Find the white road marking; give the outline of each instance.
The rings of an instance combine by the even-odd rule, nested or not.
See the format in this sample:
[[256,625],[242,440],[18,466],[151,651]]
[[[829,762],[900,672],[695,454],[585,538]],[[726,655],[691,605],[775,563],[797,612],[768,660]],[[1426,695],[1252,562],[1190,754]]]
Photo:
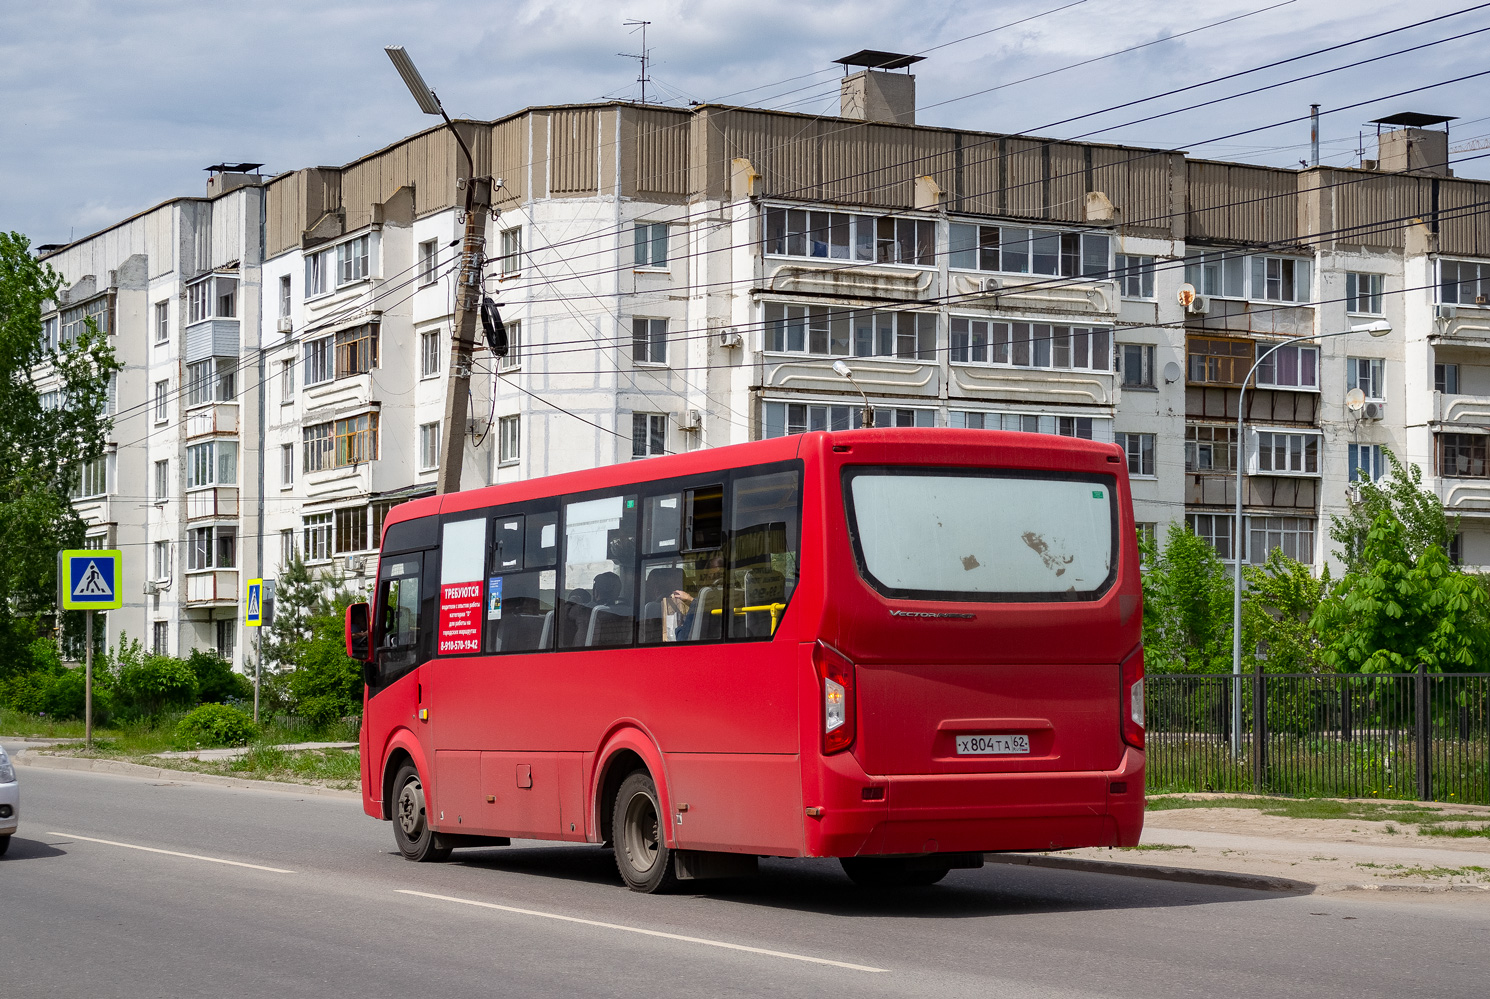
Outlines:
[[413,890],[397,889],[399,893],[426,898],[497,910],[505,912],[561,921],[744,952],[871,973],[886,973],[890,969],[885,969],[738,944],[600,921]]
[[254,864],[181,852],[148,847],[144,846],[88,837],[64,832],[48,831],[47,835],[65,837],[71,839],[171,856],[276,873],[294,874],[292,871]]

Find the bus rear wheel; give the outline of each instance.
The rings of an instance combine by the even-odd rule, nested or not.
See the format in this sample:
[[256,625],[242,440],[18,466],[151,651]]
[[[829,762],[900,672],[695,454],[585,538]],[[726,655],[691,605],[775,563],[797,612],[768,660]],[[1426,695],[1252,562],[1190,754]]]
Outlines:
[[393,784],[393,825],[396,842],[401,853],[406,860],[417,862],[436,862],[448,858],[452,848],[429,826],[424,789],[419,772],[412,763],[407,763],[399,770]]
[[924,887],[934,885],[946,877],[951,867],[914,865],[905,858],[845,857],[839,860],[847,876],[860,888],[871,889],[888,889],[910,887]]
[[660,801],[654,781],[647,772],[639,770],[625,778],[618,791],[613,809],[612,826],[616,863],[622,879],[631,890],[644,893],[657,893],[672,890],[677,883],[671,850],[666,846]]

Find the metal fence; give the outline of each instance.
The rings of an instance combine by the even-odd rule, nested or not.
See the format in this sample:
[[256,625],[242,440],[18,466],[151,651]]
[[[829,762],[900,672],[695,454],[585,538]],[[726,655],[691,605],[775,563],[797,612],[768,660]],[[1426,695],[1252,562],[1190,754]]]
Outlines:
[[1490,674],[1333,674],[1149,675],[1146,679],[1147,785],[1150,792],[1197,791],[1245,792],[1342,797],[1372,797],[1490,804],[1490,726],[1487,722]]

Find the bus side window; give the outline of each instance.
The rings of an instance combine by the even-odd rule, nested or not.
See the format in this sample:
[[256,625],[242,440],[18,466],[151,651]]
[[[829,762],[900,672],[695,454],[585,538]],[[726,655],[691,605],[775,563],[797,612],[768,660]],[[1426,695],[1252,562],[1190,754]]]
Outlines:
[[419,552],[382,559],[376,611],[374,656],[380,683],[387,684],[418,664],[420,656],[421,578],[422,557]]
[[[648,498],[644,551],[643,576],[638,640],[643,644],[718,640],[723,636],[724,562],[722,547],[724,485],[713,484]],[[678,555],[667,555],[681,547]]]
[[794,470],[740,477],[735,480],[730,516],[729,547],[729,576],[730,634],[731,638],[760,639],[772,637],[798,580],[800,474]]
[[559,648],[614,647],[633,644],[636,601],[637,539],[636,495],[618,495],[566,503],[565,512],[564,586],[568,590],[556,616]]
[[[552,568],[557,547],[555,532],[556,512],[499,516],[493,521],[493,543],[488,565],[484,614],[484,651],[491,653],[529,652],[553,648],[556,612],[555,601],[556,570]],[[545,565],[550,568],[532,569],[536,565]]]

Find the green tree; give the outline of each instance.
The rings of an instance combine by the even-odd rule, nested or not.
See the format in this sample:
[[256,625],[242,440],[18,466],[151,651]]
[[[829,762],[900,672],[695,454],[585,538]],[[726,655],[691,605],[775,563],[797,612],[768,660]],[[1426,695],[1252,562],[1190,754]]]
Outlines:
[[1319,636],[1311,626],[1314,614],[1330,585],[1328,567],[1322,577],[1315,577],[1309,567],[1273,549],[1264,565],[1244,567],[1243,631],[1246,650],[1262,648],[1266,672],[1287,673],[1319,672],[1327,668]]
[[[108,338],[90,321],[77,337],[58,348],[49,347],[43,337],[42,314],[58,297],[62,279],[52,268],[36,260],[24,235],[0,231],[0,609],[0,676],[33,668],[26,646],[47,631],[47,619],[56,612],[56,551],[81,545],[85,527],[72,509],[69,496],[79,479],[82,464],[101,455],[111,425],[105,414],[108,386],[119,366]],[[43,378],[65,403],[57,407],[43,407],[39,382]]]
[[1415,561],[1431,545],[1447,551],[1457,530],[1457,520],[1446,515],[1441,501],[1432,491],[1422,488],[1422,470],[1417,464],[1403,465],[1391,451],[1382,448],[1389,467],[1387,475],[1377,482],[1363,481],[1359,483],[1357,495],[1350,504],[1346,514],[1332,517],[1330,537],[1339,547],[1333,554],[1345,567],[1347,573],[1368,572],[1372,564],[1366,557],[1367,539],[1379,517],[1385,512],[1400,523],[1402,541],[1409,556]]
[[355,599],[354,595],[339,591],[325,601],[324,612],[313,619],[314,637],[301,644],[297,664],[288,677],[294,712],[318,727],[324,727],[343,717],[361,714],[363,691],[362,666],[345,654],[344,619],[339,609]]
[[1145,666],[1155,673],[1203,673],[1231,670],[1233,585],[1229,573],[1211,545],[1179,524],[1171,524],[1162,549],[1154,542],[1145,542],[1143,579]]
[[313,573],[298,553],[292,553],[288,560],[280,565],[276,582],[273,624],[264,629],[263,655],[265,667],[293,668],[302,646],[312,638],[312,623],[326,599],[327,582],[324,577]]
[[1490,646],[1490,597],[1477,580],[1453,570],[1442,547],[1433,542],[1415,551],[1411,530],[1389,510],[1382,510],[1371,525],[1358,562],[1362,571],[1348,572],[1321,603],[1311,622],[1324,644],[1323,658],[1338,670],[1356,672],[1468,671],[1484,666]]

